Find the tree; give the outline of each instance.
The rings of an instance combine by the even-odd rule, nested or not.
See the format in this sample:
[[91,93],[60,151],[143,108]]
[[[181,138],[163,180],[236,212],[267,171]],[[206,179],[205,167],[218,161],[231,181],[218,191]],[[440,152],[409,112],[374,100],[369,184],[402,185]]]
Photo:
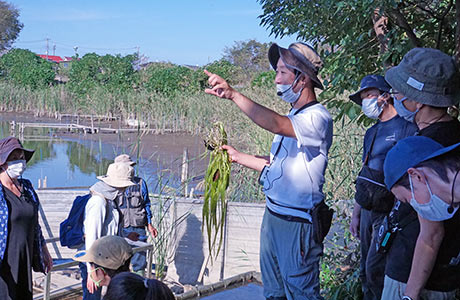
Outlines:
[[46,61],[29,50],[21,49],[13,49],[6,54],[0,57],[0,78],[17,84],[26,85],[32,88],[46,87],[54,82],[55,74],[53,63]]
[[270,67],[268,59],[267,54],[270,44],[266,43],[261,43],[253,39],[246,41],[238,41],[231,47],[226,47],[224,50],[224,58],[234,65],[240,67],[244,70],[248,70],[254,72],[270,71]]
[[460,33],[458,27],[460,0],[430,0],[319,0],[315,1],[305,0],[282,1],[278,0],[258,0],[262,5],[261,25],[268,27],[274,36],[297,35],[298,39],[311,43],[319,50],[325,61],[325,66],[321,74],[328,89],[324,95],[330,105],[339,107],[342,113],[355,116],[356,110],[352,103],[332,100],[337,94],[356,89],[362,77],[370,73],[383,73],[386,68],[399,62],[404,54],[413,47],[428,47],[437,48],[460,59]]
[[11,44],[15,41],[19,33],[23,27],[23,24],[19,22],[18,18],[19,16],[19,11],[13,5],[6,2],[0,0],[0,51],[10,48]]
[[94,53],[85,54],[80,60],[73,61],[69,75],[69,86],[72,91],[78,95],[83,96],[89,94],[95,87],[100,87],[111,92],[120,92],[132,89],[136,81],[137,74],[134,69],[132,63],[137,59],[137,55],[128,55],[123,57],[119,55],[114,56],[109,54],[102,56],[100,56]]

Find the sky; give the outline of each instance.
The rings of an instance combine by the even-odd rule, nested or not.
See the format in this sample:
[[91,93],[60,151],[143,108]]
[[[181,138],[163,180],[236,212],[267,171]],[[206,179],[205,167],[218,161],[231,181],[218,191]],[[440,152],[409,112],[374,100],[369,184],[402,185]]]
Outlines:
[[125,55],[136,52],[139,46],[139,52],[147,57],[149,61],[164,61],[180,64],[197,65],[201,66],[222,58],[224,48],[233,46],[236,41],[244,41],[255,39],[260,42],[275,42],[285,47],[296,40],[295,35],[279,39],[270,34],[269,29],[261,26],[259,16],[262,12],[261,4],[254,0],[134,0],[130,1],[112,0],[7,0],[20,10],[20,21],[25,25],[13,46],[30,50],[39,54],[45,54],[48,39],[49,54],[52,55],[54,46],[56,56],[71,56],[75,54],[75,46],[80,57],[86,53],[95,52],[101,55],[109,53]]

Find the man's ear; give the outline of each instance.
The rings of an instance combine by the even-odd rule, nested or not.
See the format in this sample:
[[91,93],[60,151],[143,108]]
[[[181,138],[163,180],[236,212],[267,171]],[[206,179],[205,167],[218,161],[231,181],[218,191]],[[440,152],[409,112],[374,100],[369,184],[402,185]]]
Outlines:
[[408,176],[411,176],[412,182],[417,181],[421,183],[426,183],[426,177],[423,171],[417,168],[410,168],[407,170]]
[[301,76],[299,80],[301,83],[303,87],[305,87],[310,88],[312,86],[312,82],[309,76],[303,73],[299,76]]
[[425,104],[419,103],[421,102],[416,102],[416,109],[420,110],[424,105]]

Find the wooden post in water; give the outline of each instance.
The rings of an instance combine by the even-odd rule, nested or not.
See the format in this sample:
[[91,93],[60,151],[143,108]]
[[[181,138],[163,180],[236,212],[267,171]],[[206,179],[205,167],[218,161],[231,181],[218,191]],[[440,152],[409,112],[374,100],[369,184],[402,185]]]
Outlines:
[[184,148],[182,164],[181,180],[181,184],[183,187],[183,193],[184,197],[187,197],[188,189],[188,149],[186,148]]
[[16,134],[16,122],[14,120],[12,121],[11,122],[10,135],[13,136],[17,135]]

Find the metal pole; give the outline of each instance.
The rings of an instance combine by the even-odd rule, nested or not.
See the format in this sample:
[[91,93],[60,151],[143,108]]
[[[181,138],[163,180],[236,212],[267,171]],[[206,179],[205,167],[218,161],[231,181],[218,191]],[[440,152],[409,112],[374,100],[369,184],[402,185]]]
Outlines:
[[181,181],[182,186],[183,184],[183,191],[184,197],[187,197],[188,191],[188,149],[186,148],[184,148],[182,164]]
[[153,253],[153,244],[151,248],[147,251],[147,258],[148,256],[147,265],[147,272],[146,276],[147,278],[151,278],[152,271]]
[[50,294],[51,276],[51,271],[49,271],[46,275],[45,282],[44,299],[45,300],[49,300],[50,298]]

